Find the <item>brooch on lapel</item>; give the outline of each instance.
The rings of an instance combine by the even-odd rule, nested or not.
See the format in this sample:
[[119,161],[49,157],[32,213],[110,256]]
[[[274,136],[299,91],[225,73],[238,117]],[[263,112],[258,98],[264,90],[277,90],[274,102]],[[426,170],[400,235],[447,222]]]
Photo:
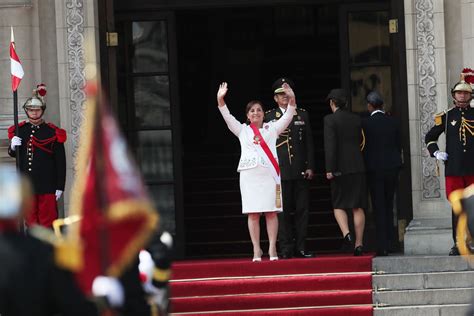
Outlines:
[[275,116],[278,118],[281,117],[281,113],[280,112],[276,112]]

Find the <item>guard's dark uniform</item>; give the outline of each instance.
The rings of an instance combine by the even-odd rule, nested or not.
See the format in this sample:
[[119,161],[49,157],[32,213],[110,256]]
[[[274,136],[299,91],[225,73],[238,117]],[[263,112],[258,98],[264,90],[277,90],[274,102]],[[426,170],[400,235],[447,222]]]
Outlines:
[[[464,108],[454,107],[444,112],[439,113],[435,115],[435,124],[425,136],[425,142],[430,155],[434,157],[434,153],[439,150],[437,142],[440,135],[444,132],[446,139],[446,152],[448,156],[445,166],[446,196],[449,197],[450,193],[457,189],[465,188],[474,182],[474,108],[468,107]],[[456,218],[453,214],[453,238],[456,242]]]
[[[309,181],[304,178],[304,174],[307,169],[314,170],[314,146],[311,127],[308,112],[301,108],[297,108],[292,121],[286,130],[280,134],[277,143],[277,152],[281,174],[282,184],[283,211],[280,220],[280,226],[279,238],[281,253],[292,256],[294,250],[300,253],[305,251],[305,240],[307,233],[309,206]],[[265,122],[277,120],[284,114],[279,107],[265,112]],[[296,236],[296,246],[293,241],[293,226],[295,226]],[[292,224],[291,211],[295,211],[295,225]]]
[[[21,122],[19,125],[19,131],[18,135],[22,140],[22,145],[13,152],[9,146],[8,152],[10,156],[15,157],[16,151],[20,153],[20,169],[31,179],[36,200],[36,206],[26,220],[28,225],[39,224],[43,226],[50,227],[52,223],[57,217],[57,208],[54,195],[57,190],[64,191],[66,174],[66,164],[64,144],[67,138],[65,130],[61,129],[50,123],[43,123],[39,125],[34,125],[28,122]],[[43,202],[38,203],[38,196],[42,196],[47,198],[48,203],[47,207],[42,208]],[[8,136],[11,140],[15,135],[15,126],[11,126],[8,130]]]

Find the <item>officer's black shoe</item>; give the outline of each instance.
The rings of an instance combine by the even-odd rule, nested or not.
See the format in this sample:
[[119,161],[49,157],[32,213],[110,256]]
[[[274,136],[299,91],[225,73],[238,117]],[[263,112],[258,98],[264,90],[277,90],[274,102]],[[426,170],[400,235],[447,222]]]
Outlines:
[[291,254],[283,252],[279,257],[281,259],[291,259],[293,256]]
[[301,258],[313,258],[314,256],[314,254],[312,253],[306,252],[303,250],[299,251],[296,251],[294,255],[294,257]]
[[460,254],[458,249],[456,245],[452,247],[449,253],[449,256],[459,256]]
[[354,256],[362,256],[363,254],[363,246],[357,246],[354,250]]

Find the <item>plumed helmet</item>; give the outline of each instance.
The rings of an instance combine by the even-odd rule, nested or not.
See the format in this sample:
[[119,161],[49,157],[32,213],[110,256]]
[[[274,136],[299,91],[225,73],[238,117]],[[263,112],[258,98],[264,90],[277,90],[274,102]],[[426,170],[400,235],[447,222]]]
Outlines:
[[33,91],[33,95],[31,98],[27,99],[23,107],[25,109],[29,108],[34,109],[41,109],[44,111],[46,108],[46,104],[44,98],[46,94],[46,86],[43,84],[39,84]]
[[452,93],[458,92],[462,91],[472,93],[473,89],[472,89],[471,85],[463,80],[462,80],[457,83],[456,83],[452,89]]
[[12,166],[0,166],[0,220],[11,219],[16,217],[23,211],[29,208],[28,203],[31,203],[31,190],[29,182],[19,174],[17,170]]

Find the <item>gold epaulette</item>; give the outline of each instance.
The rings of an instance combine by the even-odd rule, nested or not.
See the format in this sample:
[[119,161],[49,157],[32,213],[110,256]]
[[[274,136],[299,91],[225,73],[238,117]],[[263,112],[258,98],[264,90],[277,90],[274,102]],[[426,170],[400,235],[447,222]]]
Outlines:
[[435,119],[435,125],[438,126],[442,124],[442,118],[444,114],[445,116],[446,112],[447,111],[444,111],[440,112],[436,114],[435,115],[434,121]]

